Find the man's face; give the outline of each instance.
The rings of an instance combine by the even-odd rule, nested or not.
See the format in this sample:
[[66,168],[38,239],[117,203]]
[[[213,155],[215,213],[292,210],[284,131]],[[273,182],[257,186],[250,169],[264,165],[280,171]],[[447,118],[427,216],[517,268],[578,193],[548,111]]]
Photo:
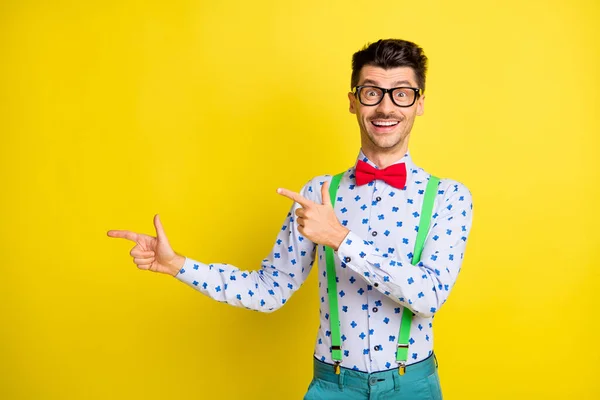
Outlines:
[[[350,102],[350,112],[356,114],[361,133],[361,143],[363,148],[381,152],[406,151],[408,147],[408,138],[414,122],[415,116],[424,114],[424,95],[420,96],[411,107],[398,107],[391,100],[387,92],[380,103],[374,106],[366,106],[359,103],[358,96],[351,92],[348,95]],[[409,67],[399,67],[386,70],[382,68],[368,65],[362,68],[359,78],[358,85],[370,85],[388,89],[398,87],[409,87],[418,88],[413,69]]]

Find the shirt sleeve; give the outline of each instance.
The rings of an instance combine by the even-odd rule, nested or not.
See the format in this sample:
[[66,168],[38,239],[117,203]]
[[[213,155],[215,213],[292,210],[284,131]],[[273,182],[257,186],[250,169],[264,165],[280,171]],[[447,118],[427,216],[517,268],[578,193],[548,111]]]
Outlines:
[[416,266],[411,265],[412,252],[405,255],[398,252],[392,257],[387,254],[383,255],[376,247],[352,232],[348,234],[338,249],[337,255],[345,265],[360,275],[372,286],[396,302],[422,317],[431,317],[446,300],[456,280],[461,267],[466,245],[472,222],[472,197],[470,191],[462,184],[455,182],[445,190],[445,196],[435,209],[432,218],[432,226],[426,239],[420,261]]
[[[204,264],[190,258],[186,258],[184,265],[176,276],[177,279],[215,300],[236,306],[264,312],[272,312],[283,306],[290,297],[302,284],[308,276],[314,263],[316,246],[313,242],[299,234],[294,211],[301,206],[295,202],[286,217],[284,224],[278,234],[274,245],[268,257],[263,260],[259,270],[243,271],[232,265],[219,263]],[[299,193],[308,198],[313,191],[313,180],[305,185]]]

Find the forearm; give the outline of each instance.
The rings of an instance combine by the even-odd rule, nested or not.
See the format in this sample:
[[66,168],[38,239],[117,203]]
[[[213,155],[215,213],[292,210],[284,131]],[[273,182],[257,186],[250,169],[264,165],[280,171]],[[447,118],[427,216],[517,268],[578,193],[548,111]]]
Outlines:
[[254,271],[243,271],[231,265],[225,264],[206,264],[187,258],[183,267],[176,276],[176,278],[209,297],[221,302],[236,306],[263,312],[272,312],[282,307],[290,297],[302,284],[302,279],[297,279],[295,274],[289,275],[277,270],[269,271],[262,269]]
[[369,242],[362,239],[351,231],[338,250],[338,257],[349,268],[358,274],[377,290],[419,315],[432,316],[446,300],[455,282],[460,271],[471,223],[470,203],[468,212],[458,208],[452,212],[438,215],[425,243],[419,262],[413,266],[413,252],[403,252],[396,248],[388,248],[385,253]]
[[[370,242],[364,241],[351,231],[338,250],[338,256],[352,270],[358,274],[377,290],[419,315],[428,317],[433,315],[447,299],[460,271],[467,240],[472,224],[472,200],[471,193],[464,185],[457,183],[440,191],[446,195],[435,210],[420,259],[417,264],[413,266],[414,250],[407,252],[405,247],[400,244],[391,245],[385,253]],[[402,238],[403,244],[407,244],[416,239]]]
[[438,310],[444,298],[437,288],[450,287],[454,280],[444,269],[445,273],[424,264],[413,266],[408,256],[395,253],[391,256],[386,252],[386,257],[372,245],[350,232],[338,250],[337,255],[347,268],[352,270],[359,275],[370,285],[393,300],[417,314],[424,316],[430,316]]

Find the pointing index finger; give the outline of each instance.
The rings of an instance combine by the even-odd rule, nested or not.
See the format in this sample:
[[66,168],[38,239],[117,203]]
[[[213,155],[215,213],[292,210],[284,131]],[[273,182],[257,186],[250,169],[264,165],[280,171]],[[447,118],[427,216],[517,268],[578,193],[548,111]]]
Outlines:
[[313,203],[312,201],[305,198],[299,194],[283,188],[279,188],[278,190],[277,188],[277,193],[290,199],[298,203],[302,206],[304,207],[308,207],[312,205]]
[[122,238],[130,240],[134,242],[137,242],[138,238],[138,234],[134,232],[125,230],[110,230],[106,233],[109,237],[118,238]]

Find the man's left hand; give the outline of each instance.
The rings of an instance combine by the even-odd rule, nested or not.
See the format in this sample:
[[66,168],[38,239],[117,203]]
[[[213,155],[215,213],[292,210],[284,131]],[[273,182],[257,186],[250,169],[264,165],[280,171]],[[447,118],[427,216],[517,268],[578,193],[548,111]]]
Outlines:
[[339,223],[330,200],[329,189],[329,182],[325,181],[321,187],[322,201],[322,205],[308,199],[295,192],[281,188],[276,192],[300,204],[301,208],[296,209],[295,213],[299,232],[314,243],[328,246],[336,251],[343,240],[350,231]]

